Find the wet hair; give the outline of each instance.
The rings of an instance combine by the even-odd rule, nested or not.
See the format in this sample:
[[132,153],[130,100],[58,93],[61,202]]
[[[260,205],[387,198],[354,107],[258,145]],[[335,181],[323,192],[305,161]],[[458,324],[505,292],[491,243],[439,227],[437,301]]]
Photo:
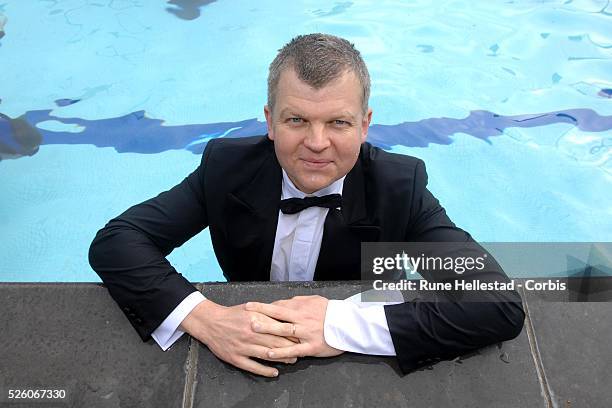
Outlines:
[[368,71],[359,51],[348,40],[328,34],[314,33],[294,37],[290,42],[283,46],[269,67],[267,105],[273,112],[279,80],[282,72],[287,69],[294,69],[299,79],[315,89],[320,89],[343,74],[348,71],[353,72],[360,82],[362,89],[362,108],[364,115],[367,111],[370,92],[370,79]]

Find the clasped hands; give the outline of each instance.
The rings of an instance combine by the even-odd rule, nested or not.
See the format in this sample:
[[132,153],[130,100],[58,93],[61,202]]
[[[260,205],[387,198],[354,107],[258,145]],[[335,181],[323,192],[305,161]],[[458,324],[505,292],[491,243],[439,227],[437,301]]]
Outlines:
[[230,307],[221,306],[209,300],[202,301],[181,323],[181,329],[205,344],[220,359],[237,367],[253,373],[269,377],[278,377],[278,369],[260,363],[252,358],[274,362],[295,363],[298,357],[310,356],[327,357],[339,355],[344,352],[326,344],[323,332],[328,299],[320,296],[299,296],[286,300],[280,300],[270,304],[253,302]]

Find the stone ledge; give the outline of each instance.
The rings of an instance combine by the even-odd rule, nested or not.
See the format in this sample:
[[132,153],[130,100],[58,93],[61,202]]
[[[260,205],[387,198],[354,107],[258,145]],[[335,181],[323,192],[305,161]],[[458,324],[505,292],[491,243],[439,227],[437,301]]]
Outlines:
[[[268,379],[247,374],[220,361],[198,342],[184,336],[168,352],[162,352],[154,342],[143,343],[102,284],[72,283],[2,283],[0,287],[0,347],[0,407],[7,403],[8,389],[58,388],[67,390],[68,398],[53,404],[38,402],[34,406],[109,407],[182,407],[186,406],[269,407],[315,406],[458,407],[486,406],[497,407],[543,407],[549,402],[571,406],[604,406],[612,397],[606,382],[612,376],[609,341],[596,341],[610,338],[610,307],[608,303],[574,303],[563,306],[526,295],[538,351],[534,349],[527,329],[512,341],[483,349],[474,354],[402,376],[394,359],[348,353],[332,359],[306,358],[291,366],[279,366],[281,374],[277,379]],[[296,283],[265,283],[197,284],[206,296],[225,305],[239,304],[248,300],[271,301],[297,295],[318,294],[331,298],[345,298],[360,291],[359,283],[318,282]],[[548,391],[544,391],[534,359],[540,359],[545,372]],[[11,403],[7,406],[30,406],[24,401],[25,405]],[[184,399],[185,389],[190,390],[188,398]]]

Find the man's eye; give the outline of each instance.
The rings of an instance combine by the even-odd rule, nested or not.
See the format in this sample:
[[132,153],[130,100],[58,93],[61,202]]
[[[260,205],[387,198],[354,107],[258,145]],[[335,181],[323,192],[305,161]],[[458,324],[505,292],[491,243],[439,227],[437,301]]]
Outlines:
[[349,124],[347,121],[341,120],[334,120],[334,124],[337,125],[341,126],[345,126]]
[[293,117],[288,120],[292,123],[301,123],[302,119],[298,117]]

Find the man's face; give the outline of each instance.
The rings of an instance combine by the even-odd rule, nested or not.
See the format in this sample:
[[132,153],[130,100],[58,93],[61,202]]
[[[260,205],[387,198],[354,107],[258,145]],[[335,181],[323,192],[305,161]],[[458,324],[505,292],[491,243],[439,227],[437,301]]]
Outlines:
[[264,106],[269,138],[274,141],[275,151],[280,164],[296,187],[303,192],[308,194],[328,186],[348,173],[356,162],[361,145],[366,139],[372,112],[370,108],[365,116],[362,111],[362,89],[359,81],[353,72],[347,72],[324,87],[316,90],[299,79],[293,69],[286,69],[281,74],[278,84],[274,112],[270,112],[268,106]]

